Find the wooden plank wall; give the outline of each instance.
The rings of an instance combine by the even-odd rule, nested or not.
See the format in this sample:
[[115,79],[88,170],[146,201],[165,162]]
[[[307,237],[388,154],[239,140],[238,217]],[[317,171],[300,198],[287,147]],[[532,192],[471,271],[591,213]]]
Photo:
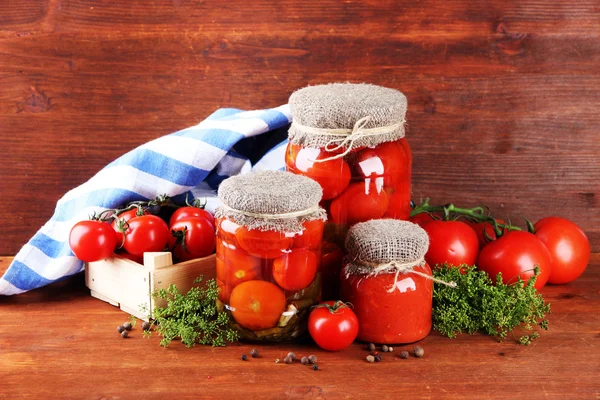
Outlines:
[[409,139],[414,151],[414,196],[467,205],[486,204],[503,216],[538,218],[552,213],[568,217],[582,226],[589,235],[594,251],[600,251],[600,7],[598,0],[455,0],[451,1],[413,0],[300,1],[176,0],[166,1],[128,0],[3,0],[0,4],[0,132],[3,144],[0,168],[0,255],[12,255],[51,216],[56,200],[69,189],[85,181],[108,162],[143,142],[196,123],[218,107],[259,108],[282,105],[296,87],[334,81],[370,82],[400,89],[409,98]]

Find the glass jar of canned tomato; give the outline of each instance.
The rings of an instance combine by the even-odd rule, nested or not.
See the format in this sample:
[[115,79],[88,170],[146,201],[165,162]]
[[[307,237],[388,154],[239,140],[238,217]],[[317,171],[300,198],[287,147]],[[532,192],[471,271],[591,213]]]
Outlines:
[[230,313],[234,326],[245,340],[288,341],[302,335],[306,329],[306,321],[310,308],[321,300],[321,284],[320,269],[322,236],[324,227],[325,211],[318,206],[321,196],[321,189],[317,183],[307,178],[280,171],[268,171],[232,177],[226,180],[219,186],[219,197],[223,204],[216,212],[217,222],[216,278],[220,291],[218,305]]
[[344,240],[349,227],[357,223],[380,218],[388,218],[408,220],[410,216],[411,180],[411,150],[404,136],[404,120],[407,106],[406,97],[397,90],[366,84],[332,84],[306,87],[293,93],[289,101],[293,118],[285,160],[286,168],[290,172],[308,177],[319,183],[323,190],[321,205],[327,210],[328,220],[324,236],[324,264],[332,270],[324,269],[324,276],[333,276],[332,281],[326,280],[323,286],[325,291],[336,285],[341,265],[340,253],[344,247]]

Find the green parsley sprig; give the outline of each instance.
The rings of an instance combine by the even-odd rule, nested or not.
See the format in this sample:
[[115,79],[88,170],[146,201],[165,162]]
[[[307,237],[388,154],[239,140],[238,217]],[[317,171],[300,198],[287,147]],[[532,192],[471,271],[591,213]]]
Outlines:
[[516,282],[507,285],[502,282],[501,274],[497,275],[495,284],[484,271],[477,271],[476,267],[464,265],[457,267],[445,265],[436,269],[433,274],[436,278],[448,282],[453,281],[457,283],[457,288],[451,288],[444,285],[435,284],[433,296],[433,329],[451,338],[464,332],[471,334],[479,331],[497,337],[500,342],[517,328],[522,328],[527,334],[518,337],[517,341],[521,344],[528,345],[540,335],[533,330],[537,326],[548,331],[548,322],[545,315],[550,312],[550,306],[536,290],[534,286],[536,278],[539,274],[539,268],[535,268],[534,275],[526,285],[520,277]]
[[[155,307],[153,311],[154,321],[152,322],[158,334],[162,337],[160,345],[166,347],[175,339],[180,338],[182,343],[188,348],[199,344],[217,346],[224,346],[239,339],[238,333],[229,327],[229,315],[224,312],[219,312],[216,305],[219,289],[215,281],[211,279],[206,281],[205,285],[192,287],[186,294],[181,293],[175,285],[170,285],[168,289],[159,289],[152,294],[155,299],[164,299],[167,303],[166,307]],[[150,328],[142,334],[146,337],[151,335]],[[193,282],[197,284],[201,284],[202,276]]]

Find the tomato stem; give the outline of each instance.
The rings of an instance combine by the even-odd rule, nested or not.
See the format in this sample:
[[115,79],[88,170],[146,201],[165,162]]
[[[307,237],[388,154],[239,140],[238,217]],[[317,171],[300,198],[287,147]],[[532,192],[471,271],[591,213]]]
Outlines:
[[[453,220],[462,217],[472,222],[486,222],[491,224],[497,237],[500,237],[506,231],[516,230],[521,231],[521,227],[513,225],[509,222],[505,224],[499,222],[492,216],[487,207],[462,208],[456,206],[452,203],[437,206],[435,205],[429,205],[429,200],[428,198],[418,205],[414,205],[410,215],[412,217],[423,213],[427,213],[434,219],[439,219],[438,215],[443,214],[443,220]],[[531,222],[526,219],[529,230],[531,231],[532,226]],[[491,240],[486,232],[483,233]]]
[[352,308],[353,306],[352,304],[348,302],[344,302],[340,300],[336,300],[332,305],[325,303],[323,303],[313,306],[313,308],[327,308],[331,314],[335,314],[339,309],[346,308]]

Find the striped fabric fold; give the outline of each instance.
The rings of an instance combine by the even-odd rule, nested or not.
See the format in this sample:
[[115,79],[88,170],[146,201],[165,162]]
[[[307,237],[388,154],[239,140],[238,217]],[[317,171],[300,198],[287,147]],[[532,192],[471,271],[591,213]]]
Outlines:
[[197,125],[159,138],[142,145],[113,161],[85,183],[69,191],[58,201],[53,215],[17,254],[6,272],[0,279],[0,295],[13,295],[41,287],[82,271],[83,263],[74,256],[68,245],[68,238],[71,227],[77,222],[86,219],[92,213],[122,206],[132,201],[152,199],[161,194],[168,194],[177,202],[183,202],[186,196],[207,198],[207,209],[213,211],[218,204],[216,190],[221,181],[230,176],[255,170],[284,169],[284,154],[287,142],[287,128],[291,121],[289,107],[285,105],[273,109],[246,111],[228,108],[218,110]]

